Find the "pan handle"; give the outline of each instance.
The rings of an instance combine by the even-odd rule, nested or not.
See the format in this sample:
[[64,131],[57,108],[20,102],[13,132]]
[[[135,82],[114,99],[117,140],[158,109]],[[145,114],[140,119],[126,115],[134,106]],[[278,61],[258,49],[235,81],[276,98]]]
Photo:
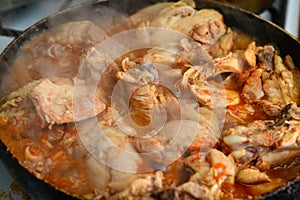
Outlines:
[[3,27],[1,21],[0,24],[0,35],[12,37],[17,37],[23,33],[23,31],[14,30],[14,29],[5,28]]

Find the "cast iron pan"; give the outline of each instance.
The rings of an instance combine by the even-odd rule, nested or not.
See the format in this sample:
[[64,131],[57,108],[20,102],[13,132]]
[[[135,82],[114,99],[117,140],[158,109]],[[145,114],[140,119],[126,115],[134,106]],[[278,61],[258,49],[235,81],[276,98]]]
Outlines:
[[[59,24],[71,21],[101,19],[102,14],[101,9],[105,7],[111,7],[122,13],[132,14],[140,9],[160,1],[156,0],[111,0],[103,2],[93,1],[88,3],[84,3],[80,5],[52,15],[40,21],[29,28],[22,34],[12,42],[9,45],[0,56],[0,81],[3,82],[3,75],[8,73],[19,49],[23,44],[37,34]],[[224,15],[225,23],[230,27],[234,27],[255,38],[259,44],[272,44],[276,46],[283,57],[288,54],[293,58],[296,66],[300,66],[300,45],[299,41],[279,27],[269,22],[258,17],[254,14],[240,9],[217,2],[209,0],[196,0],[197,9],[206,8],[211,8],[216,9]],[[44,200],[57,199],[73,199],[73,198],[57,190],[51,186],[36,178],[19,165],[17,161],[7,150],[6,146],[0,140],[0,157],[2,161],[15,181],[27,192],[32,199]],[[294,199],[292,200],[300,199],[300,178],[295,178],[286,186],[272,193],[266,195],[261,199]],[[83,12],[88,9],[90,12]],[[0,94],[3,94],[3,90]]]

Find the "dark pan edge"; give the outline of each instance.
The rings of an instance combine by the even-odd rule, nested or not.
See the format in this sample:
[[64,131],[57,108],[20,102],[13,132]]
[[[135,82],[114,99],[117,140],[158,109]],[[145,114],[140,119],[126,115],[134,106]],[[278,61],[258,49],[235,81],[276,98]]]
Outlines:
[[[276,33],[271,38],[268,36],[261,36],[257,41],[268,41],[265,43],[280,44],[276,46],[280,49],[280,54],[284,56],[289,54],[294,60],[296,66],[300,66],[300,59],[298,58],[300,54],[300,43],[296,38],[278,26],[261,18],[256,15],[241,9],[234,7],[226,6],[219,2],[211,1],[210,0],[204,1],[199,0],[197,3],[198,8],[202,8],[206,7],[217,9],[223,9],[222,14],[227,15],[231,13],[237,13],[242,12],[243,15],[247,16],[247,20],[252,24],[256,23],[260,23],[260,26],[252,30],[248,30],[250,34],[259,29],[259,31],[264,30],[266,26],[268,28],[267,33]],[[81,6],[102,5],[101,1],[96,1],[91,4],[87,3],[65,11],[60,12],[43,19],[27,29],[24,33],[10,43],[0,55],[0,65],[1,63],[0,74],[7,73],[10,59],[19,48],[22,43],[26,41],[30,37],[49,28],[49,23],[48,19],[56,17],[81,8]],[[28,187],[32,183],[29,181],[35,179],[38,181],[37,185],[43,185],[51,191],[49,194],[56,193],[56,192],[61,193],[42,181],[37,179],[29,173],[22,167],[18,163],[15,159],[12,159],[12,155],[8,152],[4,144],[0,140],[0,152],[1,160],[3,160],[10,174],[16,174],[11,170],[15,170],[10,166],[15,166],[18,172],[23,171],[21,177],[23,179],[29,179],[23,182],[24,188]],[[286,186],[272,193],[266,195],[261,199],[300,199],[300,178],[298,177],[293,180]],[[229,26],[237,27],[237,22],[233,17],[229,19],[225,17],[225,23]],[[114,0],[110,2],[112,5],[120,7],[119,1]],[[136,10],[131,7],[125,6],[127,10]],[[69,196],[64,196],[64,198],[58,198],[61,199],[73,198]],[[18,181],[22,181],[17,177],[13,177]],[[28,191],[33,197],[37,196]],[[144,7],[151,4],[143,4]],[[158,1],[151,1],[152,4]],[[38,199],[42,199],[40,196]],[[261,32],[265,34],[264,31]]]

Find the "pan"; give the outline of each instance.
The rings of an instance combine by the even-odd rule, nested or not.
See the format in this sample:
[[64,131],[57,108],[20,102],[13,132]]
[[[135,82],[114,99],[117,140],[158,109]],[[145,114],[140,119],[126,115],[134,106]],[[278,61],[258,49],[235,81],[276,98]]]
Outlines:
[[[76,6],[66,10],[62,11],[43,19],[30,27],[26,30],[18,37],[7,46],[0,56],[0,74],[4,75],[8,74],[19,50],[22,45],[40,33],[50,28],[70,21],[89,20],[101,19],[103,15],[102,9],[112,8],[119,13],[132,14],[141,9],[161,1],[151,0],[125,0],[121,1],[113,0],[108,1],[93,1]],[[225,24],[242,31],[247,34],[254,37],[257,42],[263,44],[274,44],[279,51],[281,55],[290,55],[294,60],[295,66],[300,66],[300,42],[281,28],[270,22],[259,17],[252,13],[229,5],[214,1],[208,0],[199,0],[195,2],[197,9],[208,8],[216,9],[224,16]],[[0,141],[0,156],[2,161],[12,176],[21,187],[34,199],[75,199],[71,195],[58,190],[52,186],[37,178],[22,167],[9,151],[3,142]],[[300,196],[300,178],[295,178],[287,185],[277,190],[262,197],[262,199],[298,199]],[[5,76],[1,76],[1,83]],[[4,94],[6,90],[2,90],[1,93]],[[82,12],[87,9],[90,12]]]

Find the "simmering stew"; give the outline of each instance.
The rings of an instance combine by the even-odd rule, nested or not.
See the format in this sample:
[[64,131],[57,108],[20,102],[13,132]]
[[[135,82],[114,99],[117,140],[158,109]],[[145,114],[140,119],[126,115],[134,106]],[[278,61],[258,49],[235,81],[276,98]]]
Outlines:
[[[90,21],[77,21],[66,23],[37,35],[25,44],[18,54],[11,71],[2,83],[2,87],[6,92],[1,101],[0,114],[0,138],[22,166],[38,178],[73,196],[85,199],[248,199],[258,198],[285,185],[292,179],[300,175],[300,72],[289,55],[280,55],[276,47],[270,44],[260,45],[251,37],[226,25],[222,16],[217,10],[209,9],[195,10],[193,1],[182,1],[174,3],[160,3],[141,10],[125,19],[114,21],[107,30]],[[115,34],[138,28],[136,32],[128,35],[131,45],[148,39],[161,42],[132,49],[111,39]],[[109,51],[118,52],[117,58],[101,48],[109,41]],[[170,40],[173,34],[181,36]],[[124,53],[119,48],[128,49]]]

